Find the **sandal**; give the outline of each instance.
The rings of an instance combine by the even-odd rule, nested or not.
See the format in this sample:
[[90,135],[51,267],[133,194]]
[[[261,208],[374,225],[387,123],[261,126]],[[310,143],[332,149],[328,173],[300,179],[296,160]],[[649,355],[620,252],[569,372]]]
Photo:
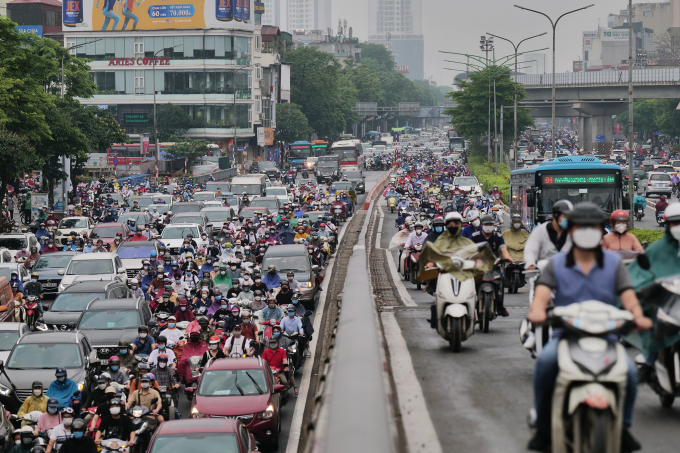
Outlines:
[[298,388],[296,387],[294,387],[294,392],[296,396],[299,394]]

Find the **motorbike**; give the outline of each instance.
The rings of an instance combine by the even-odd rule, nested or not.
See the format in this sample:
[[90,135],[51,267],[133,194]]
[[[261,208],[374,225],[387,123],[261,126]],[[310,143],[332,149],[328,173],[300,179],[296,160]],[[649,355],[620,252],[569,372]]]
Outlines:
[[664,227],[665,225],[665,213],[663,212],[661,212],[657,214],[656,219],[659,226]]
[[397,204],[396,197],[394,196],[389,196],[387,200],[387,204],[389,209],[391,213],[394,213],[396,209]]
[[[188,361],[189,368],[191,375],[191,381],[184,382],[186,385],[184,391],[186,396],[189,401],[192,401],[197,385],[197,381],[201,374],[200,365],[202,359],[202,355],[197,355],[189,358]],[[186,379],[182,378],[186,381]]]
[[333,208],[332,206],[333,212],[333,220],[336,225],[338,225],[344,220],[343,209],[341,206],[334,206]]
[[610,338],[612,334],[624,334],[635,329],[634,314],[598,301],[590,300],[554,308],[548,315],[548,322],[555,327],[563,328],[565,333],[559,341],[559,369],[550,403],[550,417],[543,417],[537,421],[551,431],[552,453],[585,452],[620,452],[623,412],[628,368],[626,347]]
[[634,214],[636,218],[637,221],[641,221],[641,220],[644,216],[644,207],[640,205],[638,205],[635,210]]
[[161,400],[163,406],[160,413],[164,418],[164,420],[175,420],[175,410],[176,410],[172,396],[170,392],[172,389],[172,387],[163,386],[159,386],[159,392],[161,396]]
[[420,253],[422,250],[422,245],[417,244],[412,247],[408,248],[409,252],[406,258],[405,269],[405,279],[409,279],[412,284],[416,284],[419,291],[421,288],[421,282],[419,282],[417,278],[419,273],[419,261]]
[[128,442],[124,440],[116,438],[112,438],[110,439],[101,440],[101,453],[127,451]]
[[477,307],[477,311],[479,318],[480,328],[483,333],[488,333],[490,321],[495,320],[497,302],[503,300],[504,294],[503,288],[504,264],[504,259],[499,261],[500,269],[496,267],[490,272],[483,275],[482,282],[479,286],[478,290]]
[[26,299],[25,306],[26,318],[26,322],[32,332],[36,329],[37,319],[40,312],[38,311],[39,296],[32,296],[28,295]]
[[300,350],[299,339],[300,337],[298,332],[287,332],[282,333],[283,336],[291,340],[291,344],[287,347],[287,352],[289,368],[291,375],[294,375],[297,370],[301,368],[303,361],[304,352]]
[[[157,426],[157,421],[149,409],[141,406],[134,406],[127,411],[136,434],[135,442],[131,449],[131,453],[141,453],[146,452],[152,436]],[[157,398],[153,398],[150,405],[153,406],[158,402]]]
[[506,266],[505,271],[505,286],[507,287],[510,294],[516,294],[518,291],[518,289],[526,285],[526,281],[523,273],[525,265],[525,262],[511,262]]

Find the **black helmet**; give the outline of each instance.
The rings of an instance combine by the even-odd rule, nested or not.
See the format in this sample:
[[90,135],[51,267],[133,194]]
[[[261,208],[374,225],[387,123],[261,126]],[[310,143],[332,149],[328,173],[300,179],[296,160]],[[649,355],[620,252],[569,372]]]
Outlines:
[[86,428],[86,424],[84,420],[79,418],[77,418],[72,422],[71,429],[72,432],[84,432]]
[[492,223],[490,224],[495,224],[495,221],[492,215],[486,214],[481,217],[481,224],[487,224]]
[[578,225],[590,226],[603,225],[607,219],[606,215],[596,204],[589,202],[581,202],[583,203],[578,203],[568,215],[569,226]]
[[161,335],[159,335],[157,339],[157,343],[166,343],[167,345],[167,338],[165,336]]
[[553,216],[560,214],[567,214],[573,210],[574,208],[573,204],[568,200],[558,200],[553,206],[552,210]]
[[432,223],[433,226],[445,226],[445,222],[443,218],[439,217],[435,219],[434,219]]
[[138,328],[138,332],[147,332],[148,334],[148,326],[144,325],[140,325]]
[[123,348],[127,349],[130,347],[130,343],[128,341],[124,340],[120,340],[118,344],[119,349],[120,348]]

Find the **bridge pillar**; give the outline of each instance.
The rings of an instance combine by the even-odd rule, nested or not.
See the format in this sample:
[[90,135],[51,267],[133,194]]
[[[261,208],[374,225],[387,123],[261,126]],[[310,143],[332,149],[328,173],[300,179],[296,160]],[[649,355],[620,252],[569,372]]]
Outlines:
[[627,102],[602,104],[594,103],[580,102],[573,104],[573,109],[579,112],[579,147],[586,151],[590,151],[594,149],[597,142],[597,135],[605,135],[605,143],[611,143],[613,130],[612,123],[612,116],[622,112],[627,108]]

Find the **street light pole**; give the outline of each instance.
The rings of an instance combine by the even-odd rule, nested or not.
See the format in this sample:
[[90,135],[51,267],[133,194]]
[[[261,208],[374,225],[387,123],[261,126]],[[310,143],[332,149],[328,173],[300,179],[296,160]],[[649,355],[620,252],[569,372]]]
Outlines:
[[592,7],[595,4],[590,4],[590,5],[573,10],[562,14],[554,21],[546,14],[542,12],[517,5],[514,5],[515,7],[542,15],[550,21],[553,33],[552,42],[552,95],[552,118],[551,133],[552,137],[551,144],[551,152],[555,154],[555,131],[556,127],[555,120],[555,55],[556,27],[561,18],[569,14]]
[[[154,53],[154,57],[152,71],[153,103],[153,112],[154,130],[155,152],[155,175],[157,187],[160,187],[159,180],[159,147],[157,126],[156,113],[156,99],[155,78],[155,74],[156,58],[159,53],[164,51],[168,48],[160,49]],[[180,46],[183,46],[183,44],[179,44],[169,48],[169,49],[173,49]]]
[[[237,126],[236,103],[236,73],[242,70],[248,69],[245,67],[243,68],[238,68],[233,70],[233,81],[232,79],[233,85],[233,113],[234,117],[233,130],[233,159],[232,165],[236,167],[236,156],[238,151],[237,146],[237,131],[236,133]],[[244,175],[245,173],[245,160],[244,162]]]
[[632,0],[629,0],[628,9],[629,37],[628,83],[628,148],[629,153],[628,164],[628,172],[629,174],[628,185],[630,208],[630,229],[634,228],[634,195],[633,191],[634,187],[633,160],[634,154],[634,142],[633,119],[634,110],[633,105],[633,73],[632,69],[633,65],[633,36],[632,21],[633,17],[632,12]]
[[[489,63],[489,59],[488,54],[493,48],[493,38],[488,38],[484,35],[480,37],[480,49],[485,52],[486,56],[486,65],[488,69]],[[487,148],[487,160],[491,160],[491,147],[490,126],[491,100],[489,96],[488,103],[488,113]],[[491,90],[491,82],[489,79],[489,93]]]
[[517,79],[518,75],[518,66],[517,57],[519,47],[524,41],[545,35],[548,32],[546,32],[523,39],[516,45],[508,39],[487,32],[488,35],[504,40],[508,42],[513,46],[514,50],[515,81],[514,100],[514,124],[513,147],[515,156],[514,159],[514,169],[517,169],[517,143],[518,129],[517,125],[518,121],[517,114],[517,91],[518,83]]

